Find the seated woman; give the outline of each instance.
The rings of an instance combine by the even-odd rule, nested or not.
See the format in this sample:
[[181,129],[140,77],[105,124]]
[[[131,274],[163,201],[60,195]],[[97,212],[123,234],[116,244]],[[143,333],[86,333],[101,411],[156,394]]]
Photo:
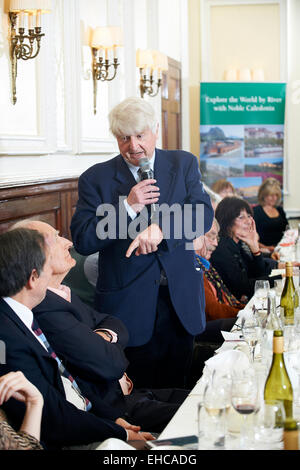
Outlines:
[[22,424],[19,432],[16,432],[9,424],[4,410],[0,408],[0,450],[41,450],[44,448],[39,444],[42,411],[43,407],[43,397],[36,387],[26,379],[21,371],[9,373],[0,377],[0,407],[12,397],[26,404],[26,409]]
[[215,181],[212,186],[211,188],[215,193],[219,194],[222,199],[225,197],[230,197],[235,195],[235,190],[233,186],[230,182],[225,179],[220,179],[216,181]]
[[260,238],[259,242],[261,248],[267,248],[269,252],[273,252],[275,247],[281,239],[288,223],[284,209],[279,205],[281,201],[281,190],[280,183],[274,178],[266,178],[259,189],[258,196],[259,205],[255,206],[253,210],[255,223],[256,223],[256,228]]
[[[279,267],[276,261],[266,259],[262,254],[259,247],[258,237],[253,216],[252,209],[246,201],[237,197],[225,197],[219,204],[216,210],[216,218],[220,226],[220,240],[218,246],[211,256],[211,260],[214,267],[218,272],[230,291],[240,300],[245,295],[249,300],[254,294],[255,280],[259,278],[267,278],[273,267]],[[248,253],[242,246],[242,242],[246,243],[250,249]]]
[[209,232],[204,235],[204,243],[198,245],[198,239],[194,240],[194,245],[196,256],[196,261],[203,271],[204,276],[203,276],[205,295],[205,306],[206,320],[208,321],[226,318],[235,318],[239,310],[243,309],[245,304],[237,300],[227,287],[216,270],[209,261],[218,244],[219,224],[215,218]]

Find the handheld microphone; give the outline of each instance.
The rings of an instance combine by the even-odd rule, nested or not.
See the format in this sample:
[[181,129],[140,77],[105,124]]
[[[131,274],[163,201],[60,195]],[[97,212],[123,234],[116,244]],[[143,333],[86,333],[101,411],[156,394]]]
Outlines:
[[[146,158],[141,158],[139,162],[139,166],[140,168],[139,172],[141,180],[141,181],[154,178],[154,174],[153,171],[150,166],[149,160]],[[152,203],[151,206],[151,211],[152,215],[156,210],[156,207],[154,203]]]
[[153,179],[154,175],[152,170],[150,166],[149,160],[146,158],[141,158],[139,162],[140,171],[139,172],[141,180],[152,179]]

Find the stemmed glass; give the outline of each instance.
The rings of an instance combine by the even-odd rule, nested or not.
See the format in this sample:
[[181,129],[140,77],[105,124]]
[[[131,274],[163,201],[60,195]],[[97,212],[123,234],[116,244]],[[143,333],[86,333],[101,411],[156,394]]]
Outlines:
[[255,292],[254,294],[256,299],[260,300],[260,308],[264,308],[264,305],[267,299],[268,292],[270,289],[270,285],[269,281],[265,280],[257,280],[255,283],[255,289],[254,287]]
[[258,381],[253,371],[244,371],[238,374],[234,374],[232,382],[231,393],[231,401],[234,408],[237,412],[243,416],[243,421],[240,432],[240,445],[242,449],[247,448],[247,444],[249,441],[249,425],[248,418],[250,414],[256,413],[259,409],[259,398]]
[[260,329],[259,323],[255,315],[252,314],[252,315],[245,319],[245,320],[242,324],[242,332],[244,340],[246,341],[250,349],[250,354],[252,362],[254,364],[255,349],[259,339]]
[[211,420],[211,424],[208,435],[213,441],[213,448],[224,447],[226,430],[225,419],[225,414],[227,410],[229,410],[231,404],[230,399],[231,398],[230,389],[231,382],[229,382],[227,376],[219,376],[215,372],[206,386],[203,397],[203,405],[207,414]]

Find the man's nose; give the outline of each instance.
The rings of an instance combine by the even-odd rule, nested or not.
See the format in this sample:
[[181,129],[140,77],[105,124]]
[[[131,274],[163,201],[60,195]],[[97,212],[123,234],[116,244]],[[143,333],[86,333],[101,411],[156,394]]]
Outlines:
[[63,237],[62,236],[63,240],[63,245],[64,243],[65,247],[70,248],[73,246],[73,243],[69,240]]
[[218,240],[219,239],[215,238],[213,240],[213,244],[216,248],[218,245]]
[[135,136],[131,136],[130,139],[129,143],[130,149],[134,149],[137,148],[138,144],[138,141],[136,137]]

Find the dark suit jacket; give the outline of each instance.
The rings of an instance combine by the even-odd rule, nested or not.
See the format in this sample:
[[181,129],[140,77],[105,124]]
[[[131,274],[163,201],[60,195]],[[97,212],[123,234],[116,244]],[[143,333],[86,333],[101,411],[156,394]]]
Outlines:
[[[124,396],[118,380],[125,370],[128,362],[121,351],[124,345],[124,336],[128,337],[120,320],[98,313],[86,305],[72,292],[71,303],[52,292],[48,290],[45,300],[33,310],[34,315],[53,348],[64,361],[68,370],[72,373],[85,396],[98,395],[109,408],[113,407],[118,416],[123,417],[129,422],[141,426],[143,430],[161,432],[170,420],[188,394],[188,390],[169,389],[157,390],[144,389],[138,390],[134,388],[130,395]],[[98,328],[109,328],[118,333],[119,340],[117,344],[109,343],[92,331]]]
[[[125,403],[122,391],[118,381],[126,370],[128,362],[123,351],[127,343],[128,333],[121,321],[111,316],[99,313],[85,304],[72,292],[71,303],[49,290],[48,290],[45,298],[38,306],[33,309],[33,313],[45,335],[59,357],[64,360],[67,369],[74,376],[82,391],[87,395],[95,393],[109,404],[113,406],[119,417],[125,413]],[[92,331],[100,328],[111,330],[118,334],[118,343],[108,343],[100,336]]]
[[[76,210],[71,223],[71,229],[74,246],[79,253],[86,255],[100,251],[98,284],[96,290],[96,301],[97,309],[108,312],[122,320],[129,331],[129,346],[139,346],[148,342],[152,335],[156,313],[160,274],[162,267],[167,276],[170,294],[174,308],[184,328],[192,335],[202,332],[205,327],[204,294],[202,272],[196,269],[194,250],[185,248],[186,239],[184,235],[177,239],[174,233],[175,218],[171,218],[170,236],[165,238],[159,246],[158,251],[147,255],[124,257],[128,247],[132,241],[129,237],[123,238],[118,216],[123,217],[124,223],[128,225],[131,220],[125,211],[123,202],[119,206],[119,196],[127,197],[132,187],[137,183],[122,156],[119,155],[113,159],[93,166],[81,175],[79,182],[79,198]],[[196,218],[196,205],[202,204],[203,212],[203,231],[207,232],[212,225],[213,211],[209,197],[205,192],[200,181],[200,174],[196,157],[187,152],[156,150],[154,169],[154,176],[160,189],[159,204],[190,204],[193,224]],[[116,236],[102,240],[97,237],[97,224],[105,217],[96,215],[97,208],[105,203],[113,204],[116,212]],[[167,219],[161,215],[158,221],[164,232],[163,222]],[[189,224],[182,220],[185,234]]]
[[[0,366],[0,376],[12,371],[21,370],[28,380],[32,382],[40,391],[44,398],[44,403],[41,432],[41,441],[48,448],[60,448],[64,446],[83,444],[102,441],[110,437],[114,437],[126,440],[126,431],[113,422],[118,416],[118,412],[105,403],[95,394],[91,393],[87,396],[92,403],[92,408],[90,412],[85,412],[78,409],[66,400],[63,384],[59,373],[57,363],[40,344],[5,301],[0,298],[0,340],[4,341],[6,346],[6,364]],[[12,423],[18,429],[21,424],[25,409],[23,404],[11,398],[3,407]]]

